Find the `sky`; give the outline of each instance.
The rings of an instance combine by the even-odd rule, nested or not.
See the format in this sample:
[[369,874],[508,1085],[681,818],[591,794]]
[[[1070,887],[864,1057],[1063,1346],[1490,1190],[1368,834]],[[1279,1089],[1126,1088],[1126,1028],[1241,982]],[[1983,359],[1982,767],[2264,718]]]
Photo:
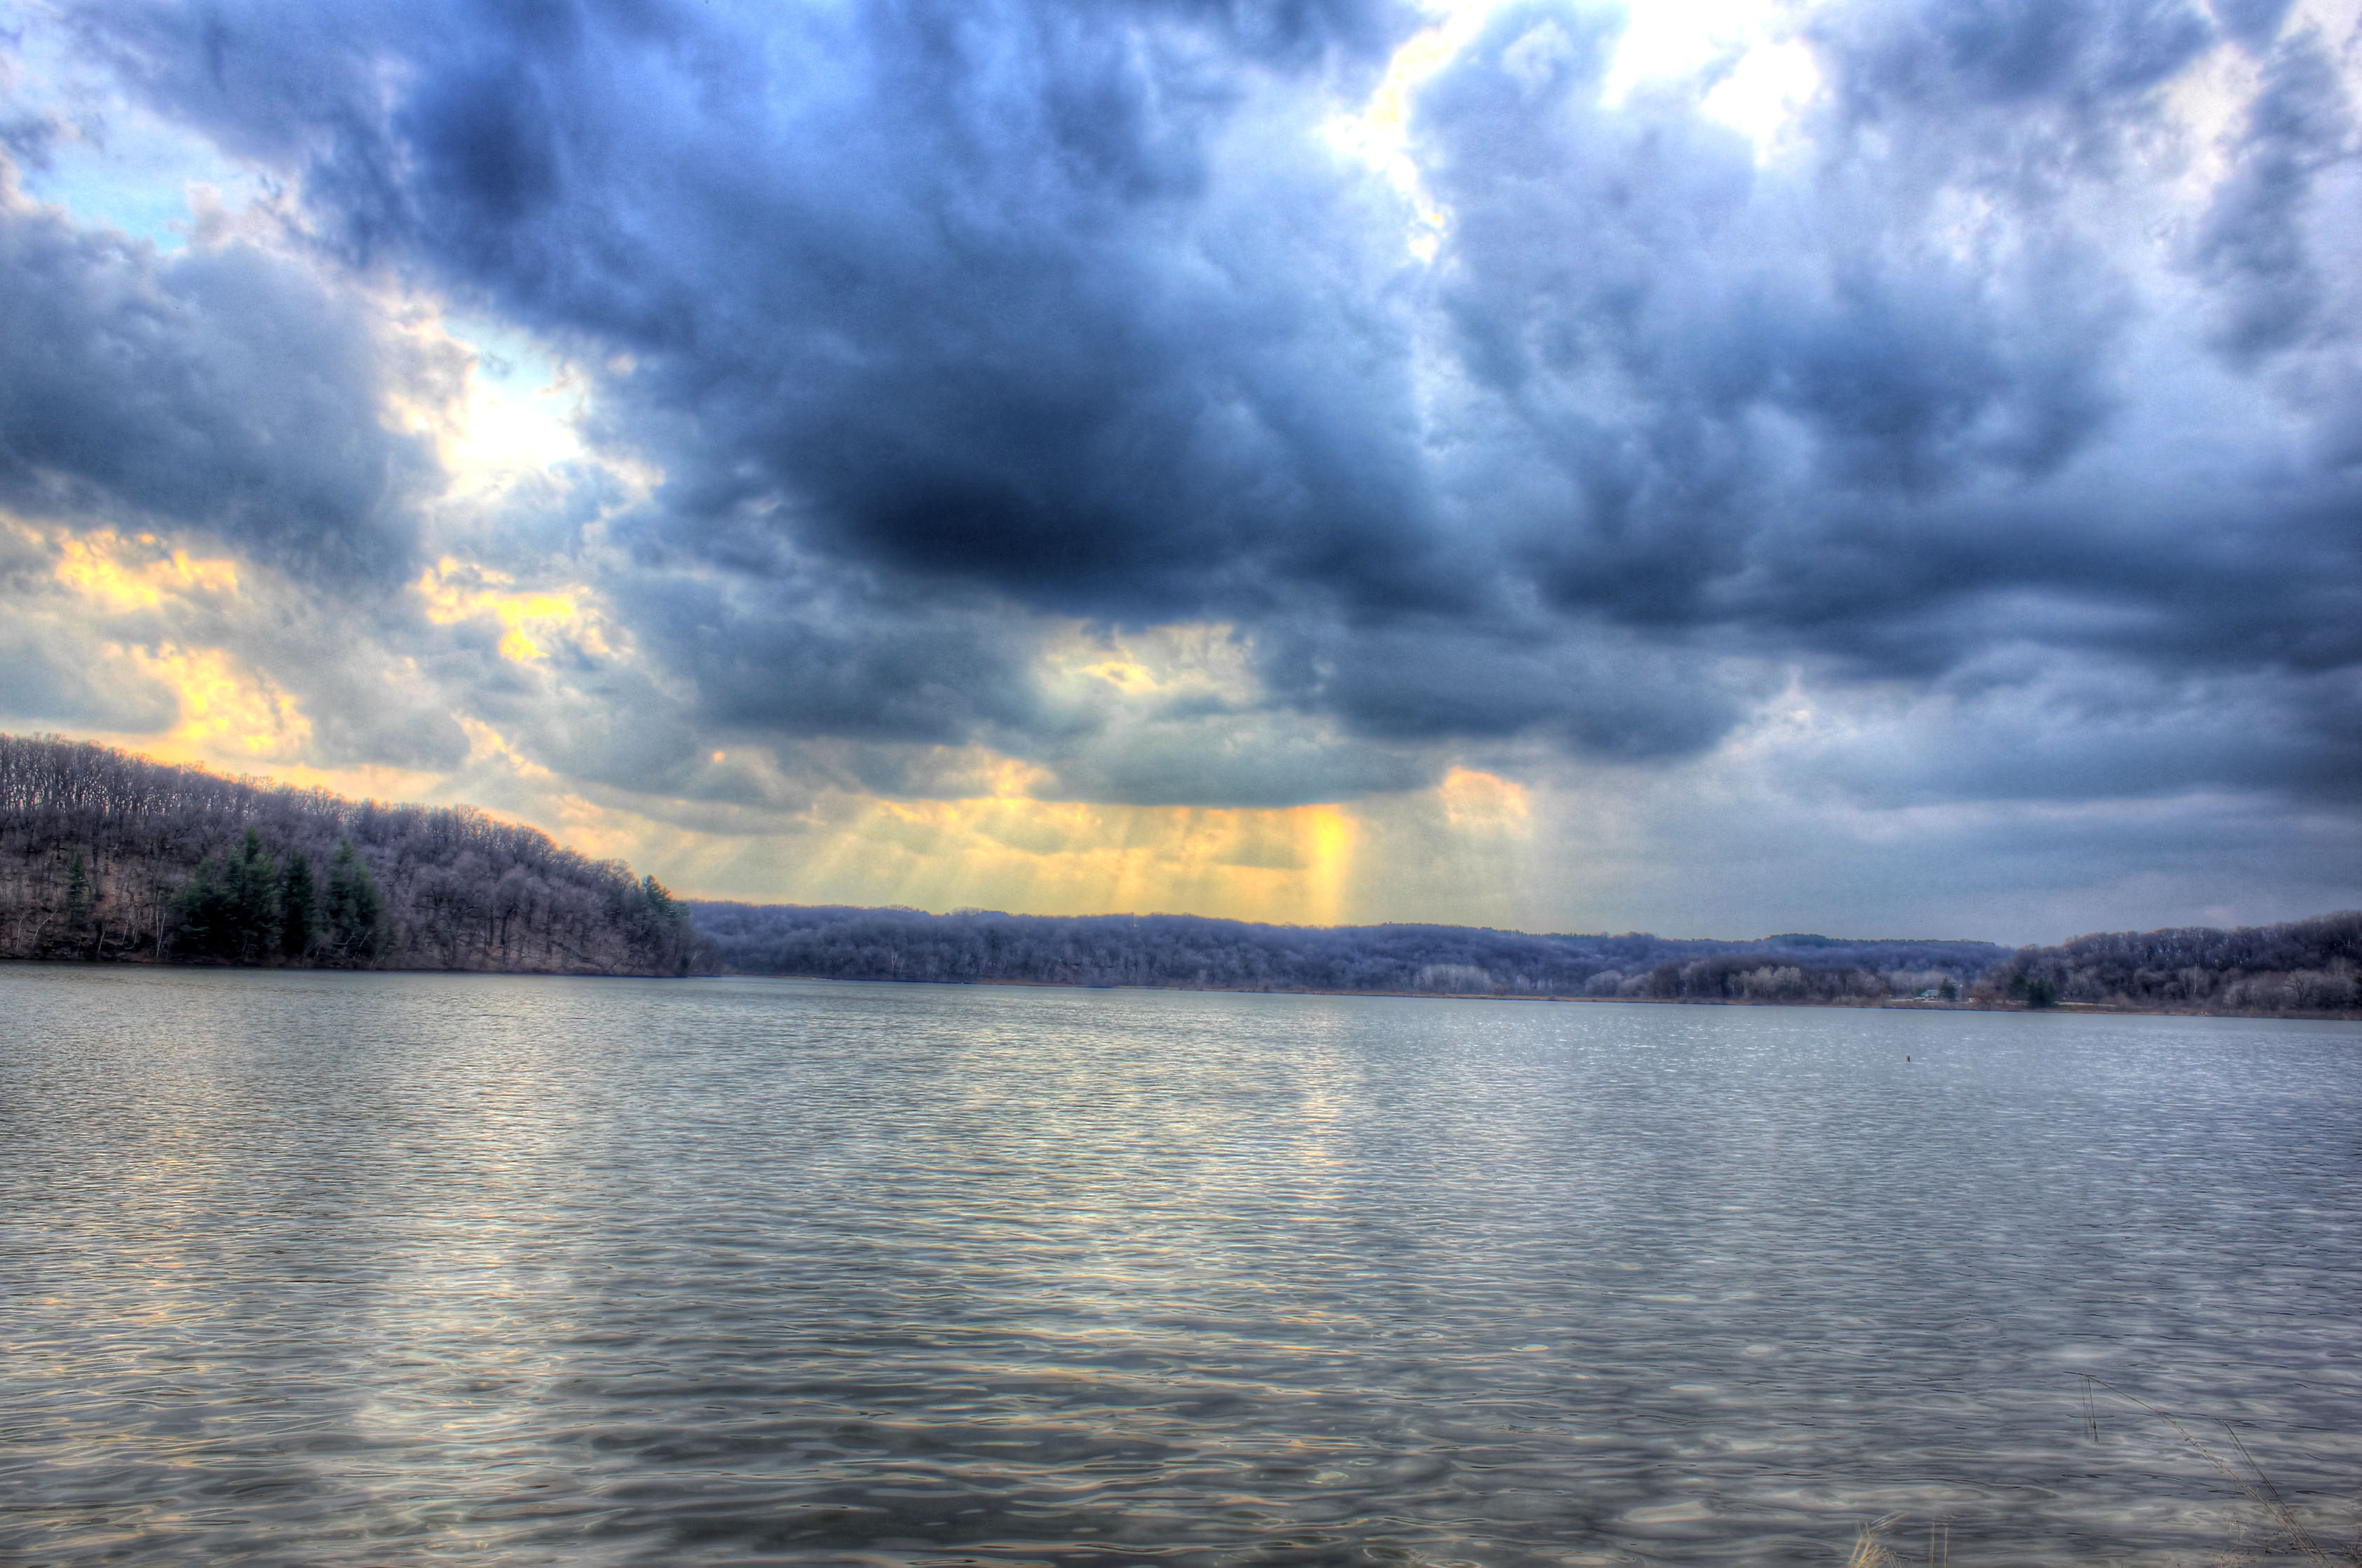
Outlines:
[[471,802],[703,897],[1068,913],[1164,911],[1306,923],[1408,921],[1714,937],[1791,931],[2046,942],[2086,931],[2279,921],[2362,903],[2362,0],[0,0],[0,724],[381,799]]

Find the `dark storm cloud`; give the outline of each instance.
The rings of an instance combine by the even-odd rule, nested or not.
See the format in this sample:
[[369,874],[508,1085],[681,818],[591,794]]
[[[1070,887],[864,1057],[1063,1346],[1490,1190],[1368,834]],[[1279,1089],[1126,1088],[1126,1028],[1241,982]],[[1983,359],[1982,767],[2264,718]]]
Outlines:
[[[537,327],[633,353],[638,368],[612,385],[620,425],[672,474],[665,544],[745,565],[774,531],[916,576],[983,584],[1042,609],[1150,617],[1266,602],[1291,583],[1379,602],[1426,602],[1460,588],[1427,539],[1399,321],[1378,304],[1362,233],[1320,230],[1350,194],[1338,170],[1269,163],[1234,213],[1208,217],[1209,161],[1257,75],[1367,73],[1390,28],[1372,6],[923,5],[790,15],[771,39],[708,20],[704,9],[518,7],[496,14],[348,13],[329,38],[314,6],[158,13],[138,32],[115,10],[91,20],[150,74],[151,85],[230,142],[304,172],[307,191],[354,253],[421,259]],[[396,56],[406,88],[386,107],[377,61]]]
[[[2015,725],[1943,747],[1950,786],[1966,795],[2226,786],[2333,790],[2351,755],[2344,707],[2294,693],[2356,676],[2362,492],[2351,472],[2285,460],[2282,430],[2315,411],[2275,416],[2272,390],[2213,380],[2197,340],[2171,349],[2125,267],[2145,240],[2083,219],[2132,174],[2125,138],[2154,115],[2156,91],[2209,39],[2204,18],[2185,6],[1839,6],[1813,25],[1835,99],[1813,125],[1820,153],[1801,180],[1677,100],[1602,103],[1611,24],[1549,5],[1506,11],[1421,100],[1422,163],[1455,222],[1441,276],[1467,367],[1497,398],[1498,421],[1457,485],[1505,517],[1538,591],[1567,609],[1867,680],[1933,681],[2020,644],[2140,671],[2259,672],[2286,728],[2260,747],[2237,712],[2195,701],[2120,745],[2104,680],[2045,695],[2040,745]],[[2322,231],[2347,131],[2344,94],[2317,39],[2302,36],[2276,53],[2197,255],[2198,277],[2245,361],[2353,313],[2324,292],[2336,239]],[[1480,732],[1491,703],[1470,701],[1468,729]]]
[[[1843,681],[2039,683],[2003,649],[2270,700],[2288,734],[2269,748],[2193,701],[2088,767],[2036,769],[2069,796],[2175,779],[2314,790],[2344,763],[2362,547],[2348,255],[2352,120],[2336,50],[2265,0],[1843,0],[1804,14],[1827,94],[1797,128],[1806,150],[1770,160],[1683,90],[1607,94],[1621,12],[1573,3],[1510,6],[1415,101],[1412,151],[1450,224],[1432,270],[1408,260],[1399,207],[1317,135],[1330,111],[1360,98],[1406,20],[1383,6],[884,0],[777,12],[659,3],[320,6],[259,0],[199,7],[93,6],[84,35],[162,107],[297,180],[326,245],[546,333],[599,370],[597,438],[661,468],[663,488],[610,535],[637,565],[609,586],[648,648],[693,685],[701,719],[734,730],[938,746],[980,740],[1146,799],[1188,771],[1087,756],[1090,727],[1035,689],[1036,613],[1108,625],[1226,621],[1253,643],[1273,706],[1371,740],[1369,778],[1403,778],[1405,749],[1536,735],[1587,754],[1647,760],[1698,752],[1730,732],[1782,666]],[[2174,185],[2210,149],[2175,147],[2164,95],[2228,34],[2264,72],[2208,212],[2183,211]],[[2047,757],[2108,707],[2103,681],[2042,687],[2044,734],[1993,744]],[[1264,770],[1237,797],[1322,799],[1354,771],[1315,745],[1292,786]],[[1944,765],[1965,793],[2023,792],[2022,775],[1963,755]]]
[[1878,808],[1925,806],[1967,798],[1991,801],[2173,798],[2205,793],[2239,793],[2253,798],[2286,789],[2348,809],[2362,800],[2362,690],[2342,676],[2162,674],[2136,663],[2086,657],[2075,663],[2035,660],[2031,668],[1968,670],[1943,680],[1910,717],[1835,737],[1790,766],[1844,779],[1848,796]]
[[2308,33],[2285,41],[2267,62],[2264,82],[2235,149],[2235,171],[2219,192],[2201,233],[2196,258],[2223,298],[2221,344],[2235,359],[2246,361],[2297,343],[2317,328],[2326,293],[2321,259],[2307,235],[2323,172],[2355,157],[2353,110],[2332,56],[2317,35]]
[[[2213,29],[2204,10],[2186,0],[2086,0],[2067,4],[2025,0],[1851,0],[1817,15],[1810,27],[1838,65],[1844,101],[1853,114],[1923,120],[1967,106],[2006,106],[2073,114],[2115,107],[2172,77],[2213,41]],[[2260,6],[2239,6],[2239,22],[2250,37],[2267,25]]]
[[1028,673],[1029,644],[999,621],[960,605],[861,595],[857,587],[787,586],[774,580],[755,591],[719,577],[665,577],[640,583],[623,600],[627,613],[655,643],[665,664],[695,679],[706,718],[730,730],[831,734],[860,740],[951,745],[992,726],[1021,734],[1047,727]]
[[[1650,622],[1711,617],[1709,591],[1804,518],[1879,503],[1917,504],[1981,480],[2021,483],[2058,469],[2100,432],[2110,408],[2106,358],[2124,312],[2098,256],[2045,235],[2018,258],[1954,257],[1887,230],[1884,211],[1819,212],[1821,195],[1759,174],[1746,139],[1676,104],[1608,111],[1598,100],[1613,29],[1552,7],[1509,11],[1425,99],[1421,120],[1439,194],[1460,216],[1446,259],[1447,300],[1469,363],[1529,436],[1472,477],[1490,491],[1502,463],[1556,469],[1561,502],[1539,511],[1529,540],[1543,586],[1562,601]],[[1885,171],[1841,163],[1821,173],[1868,182]]]
[[1711,744],[1744,712],[1743,690],[1717,672],[1634,639],[1602,636],[1569,639],[1535,628],[1520,635],[1490,627],[1402,622],[1378,628],[1300,627],[1270,636],[1261,670],[1271,690],[1307,711],[1337,714],[1363,734],[1400,741],[1496,740],[1538,731],[1595,756],[1637,760],[1682,756]]
[[291,264],[243,245],[196,248],[171,259],[120,235],[78,229],[56,214],[27,204],[10,190],[0,195],[0,499],[21,512],[96,517],[127,527],[200,528],[303,575],[337,578],[399,574],[414,540],[414,517],[408,506],[436,473],[425,442],[386,430],[380,418],[386,390],[380,350],[361,313]]

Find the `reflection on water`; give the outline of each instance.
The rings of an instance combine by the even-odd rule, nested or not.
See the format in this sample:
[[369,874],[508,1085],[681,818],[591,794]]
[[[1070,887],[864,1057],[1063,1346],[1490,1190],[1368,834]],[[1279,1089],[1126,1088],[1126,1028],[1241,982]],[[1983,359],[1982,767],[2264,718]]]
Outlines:
[[1947,1520],[1962,1563],[2191,1556],[2228,1536],[2227,1486],[2147,1417],[2103,1408],[2093,1441],[2075,1374],[2091,1371],[2178,1410],[2235,1419],[2286,1489],[2325,1509],[2362,1463],[2362,1028],[2317,1024],[833,985],[97,970],[0,968],[0,1556],[36,1562],[1560,1562],[1839,1560],[1855,1524],[1892,1510]]

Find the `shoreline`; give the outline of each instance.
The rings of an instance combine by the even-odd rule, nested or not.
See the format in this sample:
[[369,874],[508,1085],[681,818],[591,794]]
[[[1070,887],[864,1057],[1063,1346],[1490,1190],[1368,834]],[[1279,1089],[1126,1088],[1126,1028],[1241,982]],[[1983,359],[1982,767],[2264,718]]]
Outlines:
[[972,986],[1240,995],[1366,997],[1418,1000],[1704,1007],[1797,1008],[1847,1010],[1912,1010],[1981,1013],[2112,1014],[2132,1016],[2179,1016],[2303,1021],[2362,1021],[2362,1012],[2232,1010],[2064,1000],[2041,1009],[2022,1002],[1941,1001],[1907,999],[1816,1000],[1803,999],[1750,1001],[1743,999],[1595,997],[1558,994],[1457,993],[1295,987],[1253,988],[989,978],[945,980],[761,972],[723,971],[684,977],[688,978],[791,979],[839,983],[962,987]]
[[682,980],[707,979],[778,979],[855,984],[1007,988],[1281,996],[1365,997],[1412,1000],[1738,1008],[1799,1008],[1823,1010],[2182,1017],[2301,1021],[2362,1022],[2362,1011],[2313,1011],[2207,1009],[2185,1006],[2146,1006],[2129,1002],[2060,1001],[2040,1009],[2021,1002],[1961,1000],[1948,1002],[1914,998],[1752,1000],[1734,998],[1595,997],[1559,994],[1410,991],[1297,987],[1253,988],[996,978],[939,979],[734,971],[672,975],[612,971],[473,967],[377,966],[366,968],[331,968],[315,966],[169,962],[149,957],[90,958],[4,957],[0,964],[80,968],[116,967],[200,972],[314,973],[513,976],[551,978]]

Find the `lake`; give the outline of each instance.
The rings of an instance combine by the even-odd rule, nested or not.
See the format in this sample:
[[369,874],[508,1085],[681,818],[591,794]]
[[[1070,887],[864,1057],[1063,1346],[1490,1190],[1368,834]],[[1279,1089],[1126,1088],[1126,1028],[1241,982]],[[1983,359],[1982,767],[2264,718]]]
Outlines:
[[48,1563],[1841,1563],[1858,1525],[1891,1512],[1906,1559],[1940,1520],[1960,1564],[2205,1559],[2243,1519],[2229,1486],[2160,1419],[2086,1387],[2087,1374],[2181,1414],[2217,1449],[2228,1419],[2285,1493],[2350,1539],[2362,1486],[2362,1026],[2302,1022],[835,984],[0,966],[0,1561]]

